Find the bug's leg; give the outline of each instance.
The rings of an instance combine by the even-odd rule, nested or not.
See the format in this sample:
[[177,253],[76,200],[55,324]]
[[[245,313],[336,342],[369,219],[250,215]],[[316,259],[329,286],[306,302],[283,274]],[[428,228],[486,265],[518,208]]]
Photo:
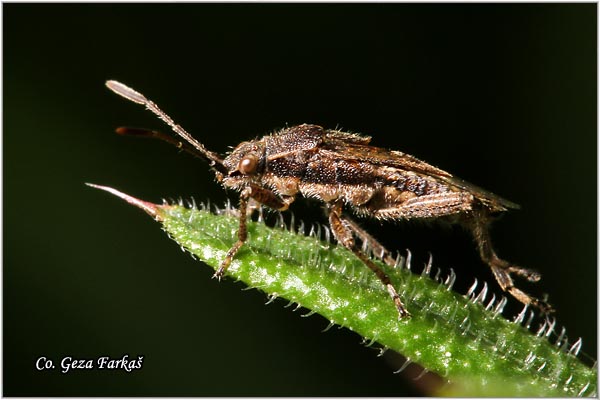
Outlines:
[[[246,217],[249,218],[256,212],[260,212],[261,203],[260,203],[251,197],[248,200],[246,207]],[[240,217],[240,212],[238,208],[232,206],[220,211],[224,215],[230,216],[238,218]]]
[[364,243],[366,243],[368,248],[370,248],[373,254],[388,265],[394,267],[396,266],[396,260],[392,257],[391,252],[387,249],[376,239],[366,231],[358,225],[355,221],[348,217],[344,215],[342,218],[346,225],[354,234],[357,237]]
[[541,277],[538,272],[517,266],[499,258],[492,247],[489,231],[489,219],[483,212],[475,212],[468,224],[471,229],[479,250],[480,255],[483,261],[489,265],[495,278],[502,289],[510,294],[522,303],[527,305],[530,304],[538,308],[544,313],[550,313],[554,311],[551,305],[526,293],[521,290],[516,288],[510,274],[513,273],[534,282],[538,281]]
[[245,242],[247,238],[247,209],[248,199],[250,198],[251,188],[247,187],[240,193],[239,210],[239,225],[237,235],[238,239],[228,251],[225,258],[213,276],[219,280],[223,277],[233,258]]
[[398,311],[400,318],[411,316],[404,306],[397,292],[393,286],[388,275],[376,265],[357,247],[352,234],[352,231],[349,227],[347,222],[342,216],[342,204],[339,202],[329,204],[329,223],[335,238],[342,245],[349,250],[376,274],[379,279],[387,289]]
[[252,193],[247,205],[247,217],[251,217],[255,212],[259,212],[259,221],[262,221],[263,217],[263,210],[260,205],[263,205],[280,212],[288,209],[290,204],[295,200],[295,196],[278,196],[273,191],[251,184]]
[[253,214],[257,211],[260,215],[259,219],[262,219],[262,214],[261,203],[257,201],[253,198],[251,197],[248,202],[247,207],[247,211],[246,213],[248,218],[251,218]]
[[288,209],[290,204],[295,200],[295,196],[279,196],[272,191],[251,183],[249,187],[250,191],[250,197],[255,200],[259,203],[264,205],[275,210],[284,211]]
[[372,214],[375,218],[386,220],[397,219],[395,220],[404,219],[430,218],[454,215],[466,212],[472,210],[473,195],[461,192],[451,192],[449,193],[444,193],[427,195],[411,198],[393,206],[388,208],[377,208],[370,210]]
[[259,203],[281,211],[286,210],[293,201],[294,197],[279,198],[276,194],[269,190],[253,184],[251,184],[244,189],[240,194],[239,211],[239,226],[237,234],[238,239],[228,251],[225,258],[213,276],[214,278],[221,279],[230,265],[235,255],[247,240],[247,221],[248,211],[252,212],[254,210],[248,205],[251,201],[255,204]]

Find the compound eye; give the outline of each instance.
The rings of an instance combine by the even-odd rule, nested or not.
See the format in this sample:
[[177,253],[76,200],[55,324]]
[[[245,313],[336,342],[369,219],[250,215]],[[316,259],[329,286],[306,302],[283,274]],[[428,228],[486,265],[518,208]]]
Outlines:
[[251,174],[255,172],[258,164],[258,160],[256,156],[252,155],[247,155],[239,161],[238,169],[242,174],[247,175]]

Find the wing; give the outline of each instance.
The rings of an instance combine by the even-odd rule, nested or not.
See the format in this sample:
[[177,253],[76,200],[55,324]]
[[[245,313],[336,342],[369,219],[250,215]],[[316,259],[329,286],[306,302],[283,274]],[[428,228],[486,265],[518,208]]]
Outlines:
[[[452,175],[444,171],[418,159],[410,155],[397,151],[388,150],[368,145],[368,137],[363,141],[355,140],[349,141],[340,136],[337,130],[333,136],[329,131],[324,136],[320,148],[324,150],[328,150],[338,155],[339,158],[358,161],[367,161],[375,165],[393,167],[402,170],[410,171],[433,176],[444,176],[450,178]],[[357,135],[352,135],[354,139]]]
[[334,153],[335,157],[352,161],[366,161],[374,165],[392,167],[401,170],[426,175],[455,188],[471,193],[483,203],[487,206],[494,210],[503,211],[507,209],[516,209],[521,208],[515,203],[511,202],[481,188],[452,175],[452,174],[433,166],[410,155],[397,151],[389,150],[367,145],[368,141],[358,141],[360,140],[347,141],[338,135],[332,135],[326,134],[320,147],[325,151],[330,151]]
[[494,210],[501,211],[508,209],[520,209],[519,205],[503,198],[457,177],[452,176],[450,177],[438,177],[443,181],[453,186],[469,192],[479,199],[483,203]]

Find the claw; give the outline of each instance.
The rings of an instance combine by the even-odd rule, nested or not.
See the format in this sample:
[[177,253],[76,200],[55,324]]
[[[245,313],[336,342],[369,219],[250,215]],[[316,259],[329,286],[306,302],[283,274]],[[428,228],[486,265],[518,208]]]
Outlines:
[[410,318],[411,316],[411,314],[400,304],[396,304],[396,307],[398,311],[399,316],[398,317],[399,320],[402,320],[406,318]]
[[216,279],[220,282],[224,275],[225,268],[224,270],[223,266],[220,266],[218,270],[213,274],[212,278],[215,279]]
[[555,310],[552,305],[545,301],[537,299],[532,300],[532,304],[538,308],[543,315],[549,315],[554,314]]

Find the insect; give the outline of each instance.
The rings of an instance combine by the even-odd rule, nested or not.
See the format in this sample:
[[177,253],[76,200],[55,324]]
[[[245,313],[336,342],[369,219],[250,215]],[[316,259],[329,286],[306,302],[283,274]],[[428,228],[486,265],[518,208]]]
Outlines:
[[241,143],[224,158],[208,150],[144,95],[119,82],[110,80],[106,82],[107,87],[117,94],[133,102],[143,105],[170,126],[179,138],[153,131],[131,128],[117,128],[119,134],[153,137],[173,144],[185,151],[207,161],[216,174],[216,179],[225,187],[239,192],[239,225],[236,241],[226,255],[213,277],[221,279],[238,251],[247,240],[247,216],[252,204],[258,203],[279,211],[287,210],[298,195],[318,200],[325,204],[331,230],[338,243],[349,250],[375,273],[387,290],[397,309],[400,318],[410,315],[386,273],[375,264],[357,244],[357,238],[382,255],[386,252],[382,245],[348,216],[347,209],[362,217],[369,217],[382,220],[432,219],[443,218],[461,224],[472,232],[481,258],[490,268],[500,287],[521,302],[535,306],[545,313],[553,311],[550,305],[516,288],[511,275],[516,275],[533,282],[539,281],[541,276],[537,272],[514,265],[498,257],[492,246],[488,228],[494,215],[519,206],[462,180],[446,172],[405,153],[379,148],[369,145],[372,138],[307,124],[290,127],[258,139]]

